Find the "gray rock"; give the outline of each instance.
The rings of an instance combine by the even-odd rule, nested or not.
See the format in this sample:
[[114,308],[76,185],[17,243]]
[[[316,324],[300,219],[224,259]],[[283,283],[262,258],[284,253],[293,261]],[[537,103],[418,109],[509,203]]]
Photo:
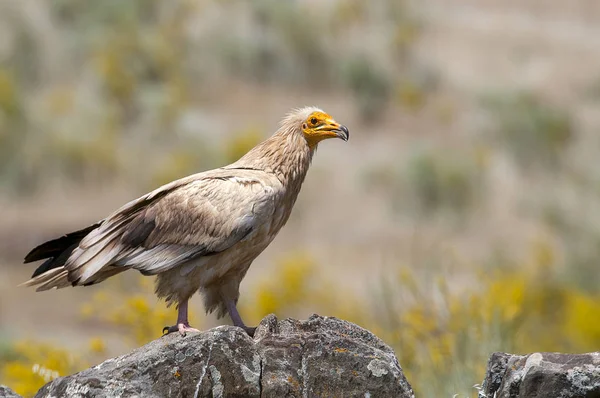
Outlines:
[[54,380],[39,391],[36,397],[293,397],[415,397],[391,348],[371,333],[351,323],[334,318],[313,315],[306,321],[287,319],[280,321],[271,314],[260,323],[253,339],[237,327],[221,326],[205,332],[190,334],[185,337],[174,334],[162,337],[126,355],[108,360],[101,364],[74,375]]
[[573,398],[577,397],[594,398],[600,397],[600,352],[584,354],[535,353],[525,356],[521,356],[503,353],[494,353],[488,363],[488,368],[482,388],[479,394],[479,398],[523,398],[546,397]]
[[2,385],[0,385],[0,398],[20,398],[22,397],[14,392],[14,391],[7,387]]

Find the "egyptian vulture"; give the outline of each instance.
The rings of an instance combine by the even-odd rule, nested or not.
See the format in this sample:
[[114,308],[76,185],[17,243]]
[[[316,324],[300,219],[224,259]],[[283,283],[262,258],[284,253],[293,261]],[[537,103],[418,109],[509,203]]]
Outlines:
[[292,111],[282,121],[276,133],[255,147],[233,164],[176,180],[126,204],[108,217],[88,227],[42,244],[25,256],[25,263],[46,259],[23,286],[37,286],[37,291],[74,286],[92,285],[129,269],[135,269],[145,275],[156,275],[155,293],[169,305],[176,304],[178,312],[176,325],[164,328],[163,333],[197,331],[188,323],[188,301],[198,290],[203,296],[206,313],[216,311],[219,318],[228,313],[234,324],[253,336],[254,328],[245,326],[236,307],[239,296],[239,286],[253,260],[267,247],[287,221],[318,145],[323,139],[338,138],[348,141],[349,130],[319,108],[307,107]]

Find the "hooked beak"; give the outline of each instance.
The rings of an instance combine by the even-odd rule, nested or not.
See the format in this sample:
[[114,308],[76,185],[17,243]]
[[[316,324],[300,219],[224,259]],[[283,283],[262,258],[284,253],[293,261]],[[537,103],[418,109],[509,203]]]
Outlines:
[[340,138],[345,141],[348,141],[349,137],[349,131],[347,127],[343,125],[340,125],[336,132],[337,137]]
[[347,142],[349,138],[349,131],[347,127],[338,123],[331,119],[328,119],[326,123],[317,129],[318,130],[326,131],[328,133],[333,133],[326,136],[333,138],[339,138]]

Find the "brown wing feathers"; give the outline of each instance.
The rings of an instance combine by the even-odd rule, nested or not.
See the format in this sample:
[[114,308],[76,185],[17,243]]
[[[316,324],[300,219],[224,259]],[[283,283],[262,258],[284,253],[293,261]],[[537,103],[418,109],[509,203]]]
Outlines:
[[143,215],[138,216],[129,224],[128,229],[122,236],[121,241],[124,245],[127,245],[132,247],[136,247],[144,244],[147,239],[155,228],[156,224],[154,219],[147,220]]
[[[87,228],[48,242],[34,249],[26,258],[26,262],[48,258],[35,272],[31,279],[24,286],[39,285],[38,291],[59,287],[94,284],[122,271],[133,268],[147,275],[155,275],[200,256],[210,256],[225,250],[246,237],[253,231],[257,221],[254,211],[255,204],[259,203],[262,190],[256,191],[246,183],[239,183],[231,171],[215,170],[216,176],[191,176],[163,187],[129,203],[104,220]],[[249,176],[239,177],[243,181],[256,178],[251,171]]]

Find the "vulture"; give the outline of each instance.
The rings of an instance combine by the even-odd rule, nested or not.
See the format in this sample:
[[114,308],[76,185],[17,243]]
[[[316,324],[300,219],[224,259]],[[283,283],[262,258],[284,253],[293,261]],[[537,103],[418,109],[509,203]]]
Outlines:
[[191,175],[169,183],[126,204],[107,217],[90,226],[39,245],[25,257],[25,263],[45,260],[22,286],[37,286],[37,291],[74,286],[90,286],[132,268],[147,276],[156,275],[155,294],[169,305],[175,304],[178,312],[176,324],[163,328],[163,333],[178,332],[182,335],[197,331],[188,323],[188,300],[197,292],[202,294],[206,313],[216,311],[219,319],[228,313],[234,325],[253,335],[255,328],[246,326],[236,307],[239,296],[239,286],[254,259],[268,246],[288,220],[318,144],[327,138],[349,139],[349,130],[315,106],[292,110],[281,122],[276,133],[255,147],[234,163],[223,167]]

